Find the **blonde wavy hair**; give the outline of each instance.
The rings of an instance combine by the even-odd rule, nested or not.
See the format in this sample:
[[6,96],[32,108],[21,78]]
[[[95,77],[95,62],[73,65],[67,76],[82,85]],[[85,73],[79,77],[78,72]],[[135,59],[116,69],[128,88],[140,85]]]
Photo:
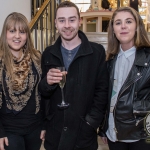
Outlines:
[[25,45],[22,47],[25,51],[25,53],[30,53],[32,61],[36,61],[36,63],[40,65],[41,60],[41,56],[40,52],[35,49],[34,50],[33,42],[32,42],[30,30],[27,18],[22,14],[17,12],[12,12],[14,13],[9,14],[6,18],[4,22],[3,27],[1,34],[0,43],[0,58],[2,65],[6,70],[6,72],[10,77],[11,79],[13,76],[13,70],[12,72],[13,64],[13,57],[10,50],[9,46],[7,42],[7,31],[11,28],[17,29],[16,28],[16,26],[19,26],[19,29],[24,31],[27,35],[27,39]]
[[134,8],[128,7],[121,7],[116,10],[115,10],[109,23],[108,32],[108,47],[106,53],[106,60],[108,60],[114,57],[114,55],[118,54],[119,50],[120,41],[119,43],[119,41],[114,34],[113,25],[115,16],[120,12],[125,11],[123,12],[128,12],[134,17],[136,24],[136,33],[134,37],[134,44],[137,50],[141,47],[150,47],[150,43],[146,32],[145,27],[143,23],[143,21],[141,17],[138,12],[133,9]]

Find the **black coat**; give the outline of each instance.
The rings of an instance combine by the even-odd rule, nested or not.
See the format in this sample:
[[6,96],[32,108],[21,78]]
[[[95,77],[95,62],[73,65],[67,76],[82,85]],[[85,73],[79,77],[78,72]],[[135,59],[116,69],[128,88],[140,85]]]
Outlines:
[[[145,124],[145,120],[144,120],[147,114],[150,113],[150,48],[142,48],[136,51],[136,53],[135,60],[127,78],[121,88],[119,92],[116,104],[114,109],[113,112],[115,124],[117,139],[120,140],[135,140],[144,139],[148,137],[148,135],[146,132]],[[109,89],[109,100],[108,109],[104,125],[100,129],[100,133],[99,131],[100,136],[104,136],[103,132],[104,133],[107,131],[108,127],[108,122],[110,106],[111,97],[113,85],[114,78],[115,62],[116,64],[117,54],[114,58],[108,61],[108,68],[110,76]]]
[[[47,119],[48,119],[46,139],[52,146],[47,146],[49,150],[72,150],[76,147],[81,148],[87,148],[91,146],[91,150],[97,149],[97,134],[96,130],[103,120],[104,114],[106,107],[108,95],[108,77],[106,65],[105,60],[105,51],[103,47],[99,44],[93,43],[88,41],[87,37],[79,30],[79,36],[82,42],[80,47],[75,57],[69,67],[66,79],[66,83],[64,89],[65,101],[70,104],[69,108],[62,110],[57,107],[57,104],[61,102],[61,92],[58,83],[52,86],[48,85],[46,79],[46,75],[49,69],[58,67],[63,65],[63,60],[60,48],[61,42],[61,38],[59,37],[55,44],[49,47],[47,47],[43,54],[42,59],[42,69],[43,73],[42,78],[43,78],[39,86],[39,89],[44,99],[49,101],[49,105]],[[85,123],[88,122],[89,124]]]

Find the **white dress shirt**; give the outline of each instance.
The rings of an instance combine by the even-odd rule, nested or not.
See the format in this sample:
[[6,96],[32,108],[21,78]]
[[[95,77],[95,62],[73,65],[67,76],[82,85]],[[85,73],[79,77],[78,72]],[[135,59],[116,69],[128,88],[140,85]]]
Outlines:
[[[114,80],[112,93],[111,100],[110,111],[108,123],[108,129],[106,133],[106,134],[109,139],[109,140],[114,141],[112,142],[118,141],[116,136],[114,120],[113,111],[114,107],[116,103],[119,92],[127,77],[130,71],[134,61],[135,57],[136,48],[134,46],[128,50],[124,51],[121,49],[121,45],[120,47],[120,51],[117,57],[116,63],[115,65]],[[123,142],[133,142],[138,140],[120,140]]]

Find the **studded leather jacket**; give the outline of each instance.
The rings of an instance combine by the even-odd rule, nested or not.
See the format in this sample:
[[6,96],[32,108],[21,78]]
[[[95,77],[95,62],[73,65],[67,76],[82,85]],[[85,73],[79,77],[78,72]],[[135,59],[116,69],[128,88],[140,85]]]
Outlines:
[[[116,104],[113,111],[115,125],[115,129],[118,141],[119,140],[135,140],[144,139],[148,137],[148,135],[145,126],[145,119],[147,114],[150,113],[150,48],[142,48],[136,51],[136,53],[135,60],[127,78],[124,83],[119,92]],[[117,57],[116,55],[114,58],[108,61],[108,69],[110,77],[109,82],[109,100],[108,107],[105,120],[103,126],[100,127],[99,134],[100,136],[104,136],[106,134],[102,134],[107,131],[108,127],[108,120],[110,108],[110,103],[113,85],[114,77],[115,64]]]

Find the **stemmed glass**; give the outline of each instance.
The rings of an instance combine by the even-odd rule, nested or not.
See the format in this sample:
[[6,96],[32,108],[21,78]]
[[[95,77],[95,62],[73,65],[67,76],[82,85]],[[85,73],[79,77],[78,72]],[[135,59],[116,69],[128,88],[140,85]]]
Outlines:
[[66,103],[64,99],[64,94],[63,90],[66,80],[66,78],[65,67],[57,67],[57,69],[59,69],[62,73],[63,74],[62,79],[59,83],[59,85],[61,89],[62,98],[62,102],[56,106],[58,106],[58,107],[63,109],[68,107],[69,105],[69,103]]

